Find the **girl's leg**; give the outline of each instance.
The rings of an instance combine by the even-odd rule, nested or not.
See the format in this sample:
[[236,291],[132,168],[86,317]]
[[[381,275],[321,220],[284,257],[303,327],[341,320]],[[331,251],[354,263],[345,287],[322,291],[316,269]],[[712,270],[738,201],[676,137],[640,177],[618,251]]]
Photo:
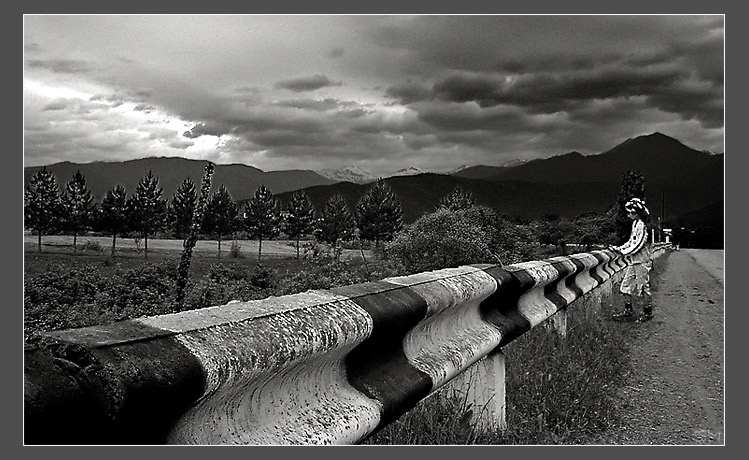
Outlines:
[[644,322],[649,320],[653,318],[653,311],[652,296],[649,288],[649,284],[643,285],[643,287],[640,299],[642,303],[642,314],[638,318],[638,322]]
[[613,319],[623,319],[633,317],[634,314],[633,309],[632,300],[632,296],[626,293],[622,293],[625,300],[624,310],[613,314]]

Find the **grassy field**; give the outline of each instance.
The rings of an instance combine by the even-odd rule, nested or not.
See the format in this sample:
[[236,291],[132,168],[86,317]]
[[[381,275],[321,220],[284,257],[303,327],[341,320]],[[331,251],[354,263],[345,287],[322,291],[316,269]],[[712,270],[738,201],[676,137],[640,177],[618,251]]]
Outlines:
[[326,245],[316,245],[296,258],[296,249],[291,241],[277,240],[263,242],[262,264],[258,264],[256,241],[238,241],[239,252],[230,253],[231,240],[222,244],[222,254],[219,258],[215,241],[199,241],[192,255],[184,305],[176,305],[177,268],[182,254],[182,241],[156,239],[149,241],[148,254],[131,239],[118,240],[115,258],[111,256],[111,238],[80,236],[75,251],[70,236],[45,236],[40,253],[35,237],[24,236],[24,331],[27,338],[37,332],[111,323],[115,321],[224,304],[232,300],[257,300],[273,295],[281,295],[366,281],[387,276],[391,272],[380,272],[370,250],[363,251],[368,263],[362,262],[362,250],[344,249],[339,261],[335,261]]
[[[107,257],[111,255],[112,238],[99,236],[79,236],[77,240],[77,251],[73,252],[73,237],[66,235],[51,235],[42,237],[42,253],[78,255],[98,255]],[[262,251],[262,257],[273,259],[287,259],[296,258],[295,242],[290,240],[272,240],[263,242]],[[158,257],[173,256],[179,258],[183,249],[182,240],[172,239],[148,239],[148,257]],[[127,259],[132,258],[145,258],[145,244],[142,240],[138,242],[131,238],[118,238],[116,244],[116,256]],[[193,257],[218,258],[218,245],[216,241],[198,240],[193,250]],[[253,263],[257,263],[258,245],[258,240],[236,240],[242,257]],[[24,235],[24,254],[39,253],[37,236]],[[359,249],[343,249],[342,260],[355,259],[362,259]],[[222,241],[221,248],[221,258],[228,258],[233,241]],[[304,253],[303,245],[309,241],[300,241],[300,254]],[[366,256],[372,255],[370,251],[365,251]]]

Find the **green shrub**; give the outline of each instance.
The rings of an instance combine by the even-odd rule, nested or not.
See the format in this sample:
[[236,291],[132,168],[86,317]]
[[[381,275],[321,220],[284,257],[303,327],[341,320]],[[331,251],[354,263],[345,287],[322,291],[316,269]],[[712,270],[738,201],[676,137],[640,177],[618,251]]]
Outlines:
[[484,229],[462,211],[453,211],[446,208],[440,208],[433,213],[423,216],[404,230],[391,242],[386,245],[387,254],[400,263],[410,272],[419,272],[476,263],[499,261],[491,252],[489,245],[490,237]]
[[172,313],[176,308],[172,299],[176,280],[176,268],[172,262],[158,264],[147,264],[138,268],[104,275],[98,266],[70,267],[55,264],[43,273],[24,277],[24,328],[27,334],[51,330],[65,329],[104,324],[137,317]]

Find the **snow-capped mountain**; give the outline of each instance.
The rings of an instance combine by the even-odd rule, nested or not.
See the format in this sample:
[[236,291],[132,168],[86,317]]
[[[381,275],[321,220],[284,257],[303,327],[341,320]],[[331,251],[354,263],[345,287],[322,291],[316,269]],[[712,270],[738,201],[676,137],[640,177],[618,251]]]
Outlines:
[[464,164],[452,170],[446,172],[445,174],[450,175],[457,173],[461,171],[470,167],[470,166]]
[[326,169],[315,171],[319,174],[329,179],[341,182],[350,182],[359,184],[363,184],[375,181],[377,178],[368,172],[356,166],[350,166],[338,169]]
[[397,171],[391,175],[391,177],[400,176],[410,176],[422,174],[426,174],[424,173],[426,172],[416,167],[410,166],[412,167],[405,168]]
[[530,160],[520,159],[514,159],[516,160],[511,160],[502,164],[501,166],[506,168],[511,167],[515,167],[526,163]]

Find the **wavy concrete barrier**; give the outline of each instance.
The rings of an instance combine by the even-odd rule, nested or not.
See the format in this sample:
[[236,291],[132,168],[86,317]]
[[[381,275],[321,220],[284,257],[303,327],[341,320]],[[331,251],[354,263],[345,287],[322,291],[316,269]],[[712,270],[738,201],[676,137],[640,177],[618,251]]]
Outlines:
[[[359,442],[400,416],[447,384],[465,390],[477,408],[475,422],[504,427],[504,359],[500,348],[544,321],[563,332],[567,307],[612,284],[621,274],[626,261],[608,250],[504,266],[485,265],[463,266],[375,282],[290,295],[120,322],[111,325],[53,332],[36,337],[25,349],[24,376],[24,431],[26,444],[351,444]],[[656,256],[667,249],[656,245]]]

